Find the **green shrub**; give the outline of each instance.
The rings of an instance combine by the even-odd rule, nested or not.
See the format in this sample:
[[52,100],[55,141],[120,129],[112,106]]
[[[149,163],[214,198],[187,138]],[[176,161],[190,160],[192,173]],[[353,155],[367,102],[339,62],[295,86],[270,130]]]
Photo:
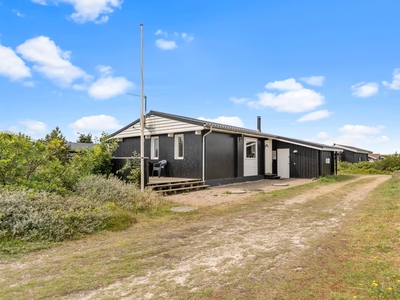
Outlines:
[[143,192],[135,185],[131,183],[127,183],[112,175],[107,177],[102,175],[90,175],[83,178],[76,183],[74,187],[75,193],[85,196],[88,200],[102,203],[113,202],[119,207],[132,211],[142,211],[146,210],[153,211],[158,209],[162,204],[162,198],[157,195],[156,193],[149,189],[147,189]]
[[60,194],[64,194],[68,193],[76,182],[81,178],[90,174],[111,174],[111,156],[118,146],[117,140],[108,140],[108,135],[104,133],[91,150],[85,149],[76,153],[70,157],[66,141],[57,127],[50,135],[47,135],[45,140],[32,141],[29,137],[22,134],[16,135],[4,133],[0,133],[0,186],[18,186],[39,191],[55,192]]
[[44,192],[34,192],[25,190],[19,191],[7,192],[0,194],[0,237],[3,239],[14,239],[24,241],[60,241],[82,234],[90,233],[102,228],[108,217],[104,210],[97,208],[89,201],[83,198],[65,198],[61,196]]
[[391,155],[387,157],[383,160],[377,160],[373,162],[368,162],[366,161],[352,164],[348,162],[338,162],[338,171],[343,174],[389,174],[397,170],[400,170],[400,158],[396,153],[395,155]]
[[138,187],[141,185],[141,164],[140,155],[137,151],[133,151],[132,155],[132,159],[128,159],[120,170],[117,171],[117,174],[122,178],[128,182],[132,183]]

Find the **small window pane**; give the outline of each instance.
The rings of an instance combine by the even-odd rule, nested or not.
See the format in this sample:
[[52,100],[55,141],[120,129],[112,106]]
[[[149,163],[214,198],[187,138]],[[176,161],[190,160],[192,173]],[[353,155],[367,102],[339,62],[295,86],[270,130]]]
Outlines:
[[184,148],[183,148],[184,146],[183,141],[183,137],[179,137],[178,140],[178,155],[179,157],[183,157],[183,152]]
[[175,135],[175,159],[183,159],[184,157],[184,136],[182,135]]
[[154,140],[154,157],[158,158],[159,156],[159,142],[158,138]]
[[159,138],[157,137],[152,137],[151,142],[151,158],[154,159],[158,159],[159,157]]
[[250,141],[246,142],[246,158],[256,158],[256,142],[254,141]]

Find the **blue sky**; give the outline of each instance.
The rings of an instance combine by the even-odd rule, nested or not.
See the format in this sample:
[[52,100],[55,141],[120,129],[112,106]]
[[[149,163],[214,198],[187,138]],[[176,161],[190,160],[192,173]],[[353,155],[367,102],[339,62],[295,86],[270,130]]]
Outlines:
[[98,136],[103,131],[112,133],[140,117],[140,98],[126,94],[141,94],[140,57],[140,24],[144,24],[144,82],[148,103],[147,111],[154,110],[256,129],[257,115],[262,117],[262,132],[327,144],[345,144],[384,154],[400,152],[400,17],[400,1],[344,1],[286,0],[210,1],[204,0],[178,1],[67,0],[0,0],[0,129],[25,133],[34,138],[42,138],[58,125],[69,141],[75,141],[78,133],[91,133]]

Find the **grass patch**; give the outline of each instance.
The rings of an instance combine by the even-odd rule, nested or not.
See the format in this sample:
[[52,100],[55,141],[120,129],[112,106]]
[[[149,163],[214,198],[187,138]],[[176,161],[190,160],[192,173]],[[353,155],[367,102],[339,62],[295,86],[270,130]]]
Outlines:
[[[287,266],[278,272],[273,279],[263,276],[252,281],[245,279],[240,281],[241,289],[230,286],[212,294],[208,299],[231,299],[241,290],[244,295],[251,295],[250,299],[334,299],[338,300],[351,299],[400,299],[400,254],[399,250],[400,238],[400,174],[395,174],[393,178],[382,184],[369,195],[364,204],[359,206],[352,216],[345,223],[340,232],[333,234],[322,240],[316,241],[310,250],[304,252],[295,263]],[[344,189],[349,189],[356,184],[363,183],[360,181],[346,185]]]

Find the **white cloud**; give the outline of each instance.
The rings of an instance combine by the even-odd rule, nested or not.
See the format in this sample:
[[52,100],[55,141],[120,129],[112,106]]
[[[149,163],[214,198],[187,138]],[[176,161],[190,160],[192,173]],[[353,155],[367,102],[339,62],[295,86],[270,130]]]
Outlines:
[[172,50],[176,48],[177,48],[176,42],[174,41],[169,41],[162,39],[157,39],[155,43],[157,47],[163,50]]
[[238,117],[231,117],[219,116],[218,118],[212,119],[201,117],[197,118],[200,120],[208,121],[228,125],[240,127],[244,127],[244,125],[240,118]]
[[377,140],[379,142],[385,142],[389,141],[389,138],[388,137],[383,135],[383,136],[378,137]]
[[96,116],[92,116],[84,117],[78,120],[73,123],[67,126],[71,128],[82,133],[92,131],[96,131],[98,132],[110,130],[116,130],[122,128],[122,127],[114,117],[106,115],[98,115]]
[[335,136],[331,136],[325,132],[319,132],[316,138],[316,142],[324,143],[328,145],[339,144],[357,147],[360,148],[370,150],[372,151],[371,147],[375,145],[381,146],[381,143],[389,142],[389,137],[380,134],[386,128],[380,125],[373,127],[366,126],[362,125],[345,125],[337,130],[341,133],[341,135]]
[[320,111],[316,111],[303,116],[297,120],[297,122],[301,122],[318,120],[321,119],[329,117],[331,113],[327,110],[318,110]]
[[19,124],[23,126],[23,130],[19,130],[23,133],[27,135],[35,137],[35,136],[43,134],[46,132],[47,126],[45,123],[39,121],[31,120],[23,120],[19,121]]
[[158,29],[155,33],[155,35],[162,35],[166,37],[168,37],[168,33],[159,29],[159,31]]
[[394,70],[393,75],[393,79],[391,83],[390,83],[386,81],[382,81],[383,85],[391,89],[398,90],[400,90],[400,68],[398,68]]
[[88,94],[92,97],[98,99],[106,99],[110,98],[126,93],[126,91],[134,85],[123,77],[114,77],[108,76],[99,79],[91,85],[88,90]]
[[169,33],[160,29],[155,32],[155,35],[162,35],[165,39],[161,38],[156,40],[155,45],[159,48],[163,50],[172,50],[178,47],[177,42],[177,40],[182,39],[186,42],[190,42],[194,40],[194,36],[187,34],[189,33],[181,33],[175,32],[171,35],[167,34]]
[[100,65],[96,67],[101,74],[102,76],[106,76],[112,74],[112,72],[113,72],[111,67],[109,66]]
[[13,9],[12,11],[19,17],[24,18],[25,16],[25,15],[21,13],[17,10]]
[[246,98],[242,98],[230,97],[229,100],[235,103],[244,103],[249,101],[251,99]]
[[303,86],[299,83],[293,78],[290,78],[282,81],[278,81],[267,83],[265,86],[266,89],[276,89],[282,91],[294,91],[303,89]]
[[31,0],[31,2],[36,3],[42,5],[47,5],[47,4],[46,0]]
[[31,0],[32,2],[37,3],[43,5],[47,5],[49,1],[55,4],[62,3],[66,3],[72,5],[76,11],[70,16],[76,23],[83,23],[88,22],[103,23],[108,21],[108,15],[114,12],[114,8],[121,8],[123,0],[48,0],[47,2],[44,0]]
[[381,132],[385,127],[381,125],[379,125],[375,127],[371,127],[360,125],[345,125],[341,128],[339,128],[339,131],[345,134],[376,134]]
[[21,54],[24,59],[37,63],[33,67],[34,70],[39,72],[48,78],[55,81],[58,84],[63,87],[67,87],[74,81],[78,79],[90,80],[90,77],[82,70],[80,68],[73,65],[69,61],[71,52],[67,51],[63,51],[49,38],[44,36],[40,36],[26,41],[17,47],[17,52]]
[[17,56],[15,52],[10,48],[0,45],[0,75],[6,76],[12,80],[17,80],[28,77],[31,77],[30,69],[26,66],[24,62],[21,58]]
[[187,42],[193,41],[194,39],[194,37],[186,33],[182,33],[181,35],[183,39]]
[[300,78],[300,79],[308,84],[316,86],[322,86],[324,82],[325,78],[324,76],[312,76],[308,77],[304,77]]
[[285,92],[278,94],[266,92],[257,94],[258,98],[258,101],[250,101],[247,103],[250,107],[257,108],[270,107],[275,109],[280,112],[286,112],[295,113],[309,111],[314,109],[324,103],[324,96],[318,93],[313,90],[304,88],[301,84],[297,82],[292,78],[286,80],[271,82],[264,86],[268,89],[277,89]]
[[353,95],[355,96],[364,98],[369,97],[374,95],[378,92],[379,86],[377,83],[371,82],[369,83],[361,82],[357,84],[350,87],[353,91]]

